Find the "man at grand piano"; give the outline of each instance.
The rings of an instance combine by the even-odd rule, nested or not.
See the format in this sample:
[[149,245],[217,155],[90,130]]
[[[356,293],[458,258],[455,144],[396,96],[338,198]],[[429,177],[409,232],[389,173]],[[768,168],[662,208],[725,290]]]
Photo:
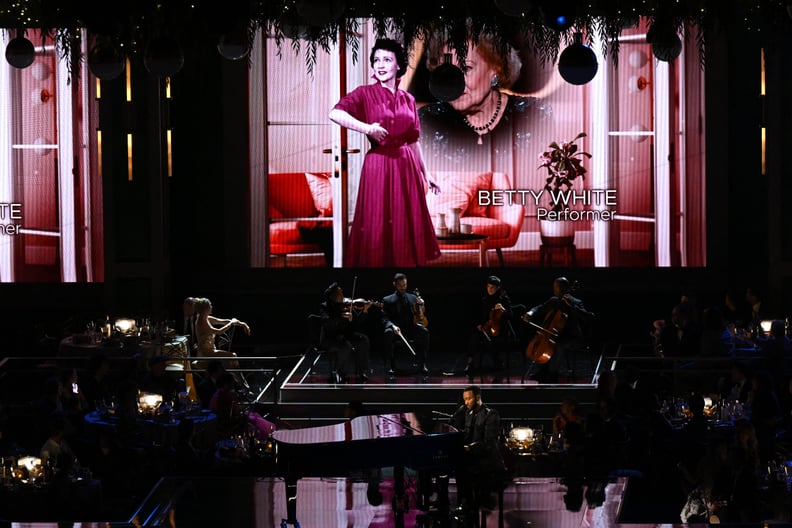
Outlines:
[[415,294],[407,292],[407,276],[403,273],[396,273],[393,279],[394,292],[384,297],[382,301],[382,318],[384,326],[383,353],[383,358],[388,377],[392,379],[395,375],[394,349],[397,343],[403,343],[415,353],[415,358],[424,376],[429,375],[429,370],[426,364],[429,347],[429,330],[425,325],[421,324],[423,311],[423,300]]
[[497,491],[506,470],[500,451],[500,442],[501,428],[499,412],[483,403],[480,386],[470,385],[463,390],[464,405],[452,416],[452,423],[462,424],[461,416],[464,416],[464,452],[461,464],[457,471],[456,479],[459,509],[463,515],[474,515],[481,505],[488,508],[494,507],[496,502],[492,494]]

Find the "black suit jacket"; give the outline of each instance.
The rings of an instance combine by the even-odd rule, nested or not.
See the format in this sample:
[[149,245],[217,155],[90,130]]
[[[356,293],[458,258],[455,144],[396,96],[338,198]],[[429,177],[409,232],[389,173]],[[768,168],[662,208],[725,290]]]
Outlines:
[[500,453],[499,445],[501,432],[500,417],[498,412],[483,403],[477,410],[469,411],[465,414],[464,437],[464,442],[468,447],[468,469],[474,473],[497,472],[505,469],[504,463]]
[[417,302],[417,296],[411,293],[406,292],[401,295],[396,292],[383,298],[382,315],[382,320],[386,331],[395,325],[399,327],[403,330],[408,330],[413,328],[414,307]]

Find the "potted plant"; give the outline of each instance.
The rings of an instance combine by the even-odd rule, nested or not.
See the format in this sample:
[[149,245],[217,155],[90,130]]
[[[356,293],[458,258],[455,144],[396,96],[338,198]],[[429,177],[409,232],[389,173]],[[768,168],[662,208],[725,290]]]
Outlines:
[[538,168],[545,168],[547,172],[544,188],[544,195],[548,201],[549,205],[547,218],[540,218],[541,236],[546,237],[574,237],[574,223],[570,221],[565,221],[561,212],[568,208],[567,202],[562,197],[568,194],[573,187],[574,180],[578,178],[584,179],[587,170],[582,164],[583,158],[591,158],[592,154],[580,150],[575,141],[586,136],[585,132],[581,132],[573,139],[560,145],[556,142],[549,143],[549,149],[539,156],[540,164]]

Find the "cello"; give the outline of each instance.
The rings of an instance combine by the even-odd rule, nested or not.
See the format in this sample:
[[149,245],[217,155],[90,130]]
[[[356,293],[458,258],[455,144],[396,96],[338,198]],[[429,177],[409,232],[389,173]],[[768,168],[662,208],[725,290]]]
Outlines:
[[536,333],[527,346],[525,352],[527,358],[539,364],[547,363],[555,353],[557,341],[567,322],[568,314],[562,307],[562,303],[574,309],[569,299],[570,294],[577,289],[578,285],[576,280],[568,289],[558,296],[558,304],[546,314],[541,325],[535,323],[529,320],[527,323],[536,329]]
[[559,307],[552,310],[546,315],[541,326],[528,320],[528,324],[532,326],[536,329],[536,333],[527,345],[525,353],[527,358],[539,364],[543,364],[548,362],[554,354],[558,337],[565,326],[568,315]]
[[503,315],[506,311],[502,304],[498,303],[489,312],[488,320],[482,325],[482,331],[487,339],[499,336],[501,332],[502,319]]

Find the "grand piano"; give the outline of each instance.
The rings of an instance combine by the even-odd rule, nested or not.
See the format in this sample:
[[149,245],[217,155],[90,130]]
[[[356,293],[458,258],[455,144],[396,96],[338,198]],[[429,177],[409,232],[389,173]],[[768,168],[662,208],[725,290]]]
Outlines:
[[360,416],[339,424],[307,428],[274,431],[273,435],[277,474],[285,479],[287,500],[287,518],[282,520],[280,528],[285,528],[289,525],[300,528],[296,516],[297,481],[303,477],[344,477],[356,470],[389,467],[394,467],[394,512],[396,526],[403,526],[403,509],[400,505],[404,495],[403,470],[408,468],[421,472],[433,472],[451,470],[456,467],[463,453],[463,434],[447,424],[413,413],[400,413]]

